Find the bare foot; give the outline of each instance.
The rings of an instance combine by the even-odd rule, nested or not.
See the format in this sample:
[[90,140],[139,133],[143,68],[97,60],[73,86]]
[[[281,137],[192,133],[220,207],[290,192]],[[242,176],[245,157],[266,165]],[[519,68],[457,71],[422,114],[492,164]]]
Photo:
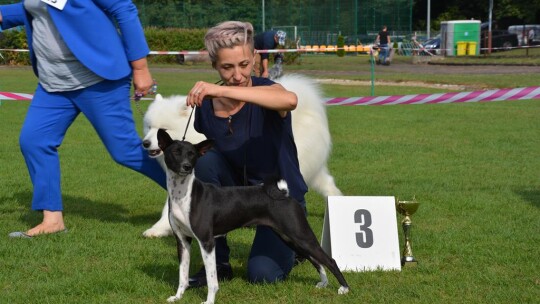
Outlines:
[[43,219],[42,223],[41,223],[27,231],[26,234],[30,236],[35,236],[41,234],[48,234],[57,232],[65,230],[65,225],[63,220],[63,216],[61,211],[51,211],[43,210]]

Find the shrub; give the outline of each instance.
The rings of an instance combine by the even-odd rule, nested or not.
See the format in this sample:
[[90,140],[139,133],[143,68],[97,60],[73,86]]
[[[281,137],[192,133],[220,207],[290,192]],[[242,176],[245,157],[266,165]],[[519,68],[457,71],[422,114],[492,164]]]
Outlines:
[[[156,51],[172,51],[195,50],[200,50],[204,48],[204,36],[207,29],[196,29],[160,28],[150,27],[145,29],[145,35],[148,43],[151,50]],[[0,49],[28,49],[28,45],[26,39],[26,34],[23,28],[18,28],[2,32],[2,38],[0,38]],[[30,65],[29,52],[2,52],[3,60],[5,64],[12,65]],[[160,55],[152,56],[148,58],[150,62],[159,63],[174,63],[178,62],[178,56],[174,55]]]
[[[299,60],[301,55],[300,52],[285,52],[287,53],[283,53],[283,64],[288,65],[295,63]],[[294,41],[292,40],[288,40],[287,38],[284,48],[289,49],[296,49],[297,47]]]
[[344,37],[341,35],[339,35],[337,39],[337,49],[338,47],[337,53],[336,51],[338,57],[343,57],[345,56],[345,52],[344,48],[345,44]]
[[[206,29],[190,29],[168,28],[163,28],[149,27],[145,29],[145,35],[151,50],[156,51],[175,51],[196,50],[200,50],[204,49],[204,36],[206,32]],[[157,55],[153,56],[149,56],[149,61],[153,63],[181,63],[183,56],[171,55]]]
[[[21,28],[17,28],[1,32],[0,45],[0,49],[28,49],[25,31]],[[30,57],[28,52],[18,52],[8,51],[6,52],[2,52],[2,55],[4,64],[13,65],[30,65]]]

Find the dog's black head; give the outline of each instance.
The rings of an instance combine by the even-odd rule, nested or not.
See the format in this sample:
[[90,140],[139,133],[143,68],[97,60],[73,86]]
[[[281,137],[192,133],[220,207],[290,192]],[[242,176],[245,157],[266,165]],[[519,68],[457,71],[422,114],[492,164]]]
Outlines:
[[159,129],[157,135],[159,148],[163,151],[165,163],[168,169],[179,175],[184,176],[191,174],[198,158],[208,151],[213,146],[214,140],[206,140],[194,145],[186,141],[173,140],[167,132],[163,129]]

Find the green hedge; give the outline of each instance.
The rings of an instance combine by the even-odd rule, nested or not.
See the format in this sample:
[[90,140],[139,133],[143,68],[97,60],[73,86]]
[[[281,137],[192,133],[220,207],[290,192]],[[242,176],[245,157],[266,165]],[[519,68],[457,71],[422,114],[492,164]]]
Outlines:
[[[187,51],[200,50],[204,49],[204,35],[208,29],[194,29],[164,28],[149,27],[145,29],[145,35],[151,51]],[[22,29],[15,29],[2,32],[0,40],[0,49],[29,49],[26,40],[26,32]],[[5,59],[0,58],[0,64],[15,65],[30,65],[29,55],[28,52],[15,52],[5,51],[0,53]],[[180,56],[174,55],[150,55],[148,59],[150,63],[181,63]],[[300,53],[284,53],[284,64],[291,64],[299,59]],[[286,48],[296,48],[293,41],[287,40]]]
[[[0,32],[0,49],[28,49],[28,45],[26,39],[26,32],[21,28]],[[0,63],[10,65],[30,65],[30,60],[28,52],[1,51]]]
[[[187,51],[200,50],[204,49],[204,36],[207,30],[205,29],[189,29],[167,28],[160,28],[150,27],[145,29],[145,33],[147,41],[152,51]],[[152,55],[148,57],[151,63],[173,63],[178,62],[178,56],[174,55]]]
[[[148,42],[149,46],[152,51],[172,51],[195,50],[199,50],[204,48],[204,36],[207,29],[188,29],[166,28],[165,29],[149,27],[145,29],[145,35]],[[26,34],[23,28],[0,32],[0,49],[28,49],[28,45],[26,41]],[[30,65],[29,52],[20,52],[2,51],[1,53],[3,60],[0,56],[0,63],[10,65]],[[154,56],[149,56],[149,61],[156,63],[173,63],[178,61],[177,56],[171,55],[158,55]]]

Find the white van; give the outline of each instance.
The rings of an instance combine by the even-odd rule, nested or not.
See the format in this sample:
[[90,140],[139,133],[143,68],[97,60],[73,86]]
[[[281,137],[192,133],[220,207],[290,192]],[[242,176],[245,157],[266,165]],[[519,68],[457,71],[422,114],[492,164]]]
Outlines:
[[530,25],[515,25],[509,26],[508,31],[508,32],[517,34],[518,36],[518,41],[520,46],[525,46],[529,44],[528,39],[528,35],[530,30],[533,29],[534,31],[534,36],[533,40],[531,44],[534,45],[540,45],[540,24],[534,24]]

